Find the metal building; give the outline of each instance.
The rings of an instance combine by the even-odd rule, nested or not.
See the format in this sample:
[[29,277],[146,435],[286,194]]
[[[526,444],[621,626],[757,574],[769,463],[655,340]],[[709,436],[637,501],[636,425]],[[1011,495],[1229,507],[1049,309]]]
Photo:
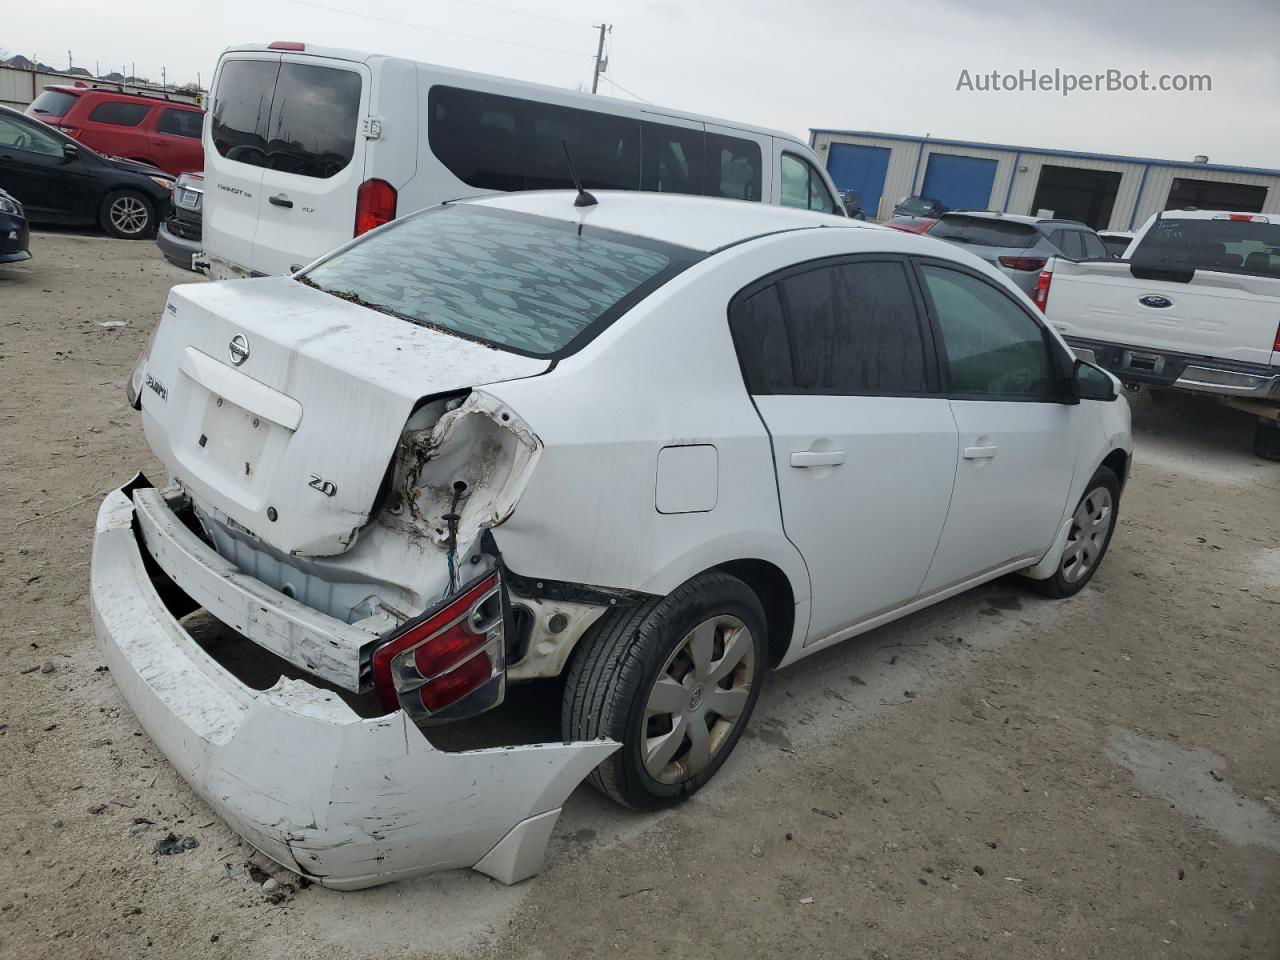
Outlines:
[[810,129],[810,142],[840,189],[857,193],[868,216],[877,220],[890,216],[894,205],[905,196],[918,195],[939,200],[948,209],[991,210],[1016,214],[1035,214],[1045,210],[1058,217],[1080,220],[1100,229],[1131,230],[1159,210],[1189,207],[1280,214],[1280,170],[1013,146],[859,131]]

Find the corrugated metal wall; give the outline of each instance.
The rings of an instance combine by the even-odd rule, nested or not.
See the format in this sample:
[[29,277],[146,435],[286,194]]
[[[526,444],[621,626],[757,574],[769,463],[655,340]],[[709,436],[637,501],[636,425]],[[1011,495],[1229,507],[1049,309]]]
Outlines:
[[932,153],[991,158],[998,162],[989,209],[1018,214],[1035,214],[1031,208],[1043,165],[1121,173],[1121,177],[1108,228],[1124,231],[1140,225],[1156,211],[1163,209],[1175,178],[1188,178],[1268,187],[1263,213],[1280,213],[1280,176],[1223,171],[1210,167],[1174,167],[1119,159],[1111,160],[999,149],[976,145],[938,144],[925,139],[913,140],[821,132],[813,136],[815,150],[824,161],[832,141],[887,147],[892,151],[880,206],[873,219],[888,218],[896,201],[919,191]]

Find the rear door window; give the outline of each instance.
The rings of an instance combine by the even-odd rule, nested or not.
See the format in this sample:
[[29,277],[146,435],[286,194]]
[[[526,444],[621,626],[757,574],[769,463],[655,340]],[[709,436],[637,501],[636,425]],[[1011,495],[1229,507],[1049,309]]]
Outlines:
[[87,119],[92,122],[128,127],[137,126],[151,109],[151,105],[120,102],[105,102],[94,107]]
[[217,82],[211,120],[211,137],[217,153],[231,160],[261,167],[266,165],[267,134],[273,94],[280,65],[277,60],[225,60],[222,65]]
[[922,325],[904,262],[897,260],[834,263],[794,273],[748,297],[735,302],[731,309],[731,328],[749,391],[755,394],[899,395],[928,393],[926,351]]
[[707,180],[705,186],[705,195],[735,199],[757,201],[761,199],[762,165],[760,146],[754,141],[720,134],[706,133]]
[[1058,229],[1049,234],[1050,242],[1055,246],[1068,258],[1074,260],[1082,260],[1084,255],[1080,231],[1065,229]]
[[1023,249],[1028,248],[1034,244],[1037,236],[1037,229],[1030,224],[986,218],[947,214],[943,216],[929,231],[930,236],[965,244]]
[[201,137],[203,116],[200,112],[172,109],[164,109],[156,123],[156,129],[158,133],[197,139]]
[[319,179],[327,179],[342,171],[351,161],[355,149],[362,82],[360,75],[352,71],[299,63],[287,62],[281,64],[272,102],[266,150],[266,166],[271,169]]
[[1107,259],[1109,256],[1107,249],[1100,237],[1093,233],[1085,232],[1081,232],[1081,239],[1084,250],[1084,259]]

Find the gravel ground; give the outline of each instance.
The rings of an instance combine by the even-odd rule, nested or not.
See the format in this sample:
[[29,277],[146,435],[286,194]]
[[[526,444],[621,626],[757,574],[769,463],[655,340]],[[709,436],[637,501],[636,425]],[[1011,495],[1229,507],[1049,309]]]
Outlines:
[[[331,893],[279,872],[274,895],[261,892],[264,865],[187,788],[138,728],[95,650],[86,593],[93,515],[102,494],[140,469],[158,472],[121,387],[172,286],[192,277],[164,262],[153,245],[61,234],[36,234],[31,263],[0,269],[0,529],[0,606],[8,623],[0,670],[0,957],[170,958],[629,957],[1062,957],[1276,958],[1280,953],[1280,654],[1280,466],[1252,457],[1248,419],[1213,406],[1134,401],[1138,454],[1110,555],[1092,585],[1074,601],[1046,602],[1014,579],[999,582],[818,655],[770,678],[747,738],[712,787],[678,810],[652,817],[617,810],[584,786],[568,802],[541,876],[511,889],[464,871],[352,894]],[[163,857],[155,845],[170,833],[200,845]]]

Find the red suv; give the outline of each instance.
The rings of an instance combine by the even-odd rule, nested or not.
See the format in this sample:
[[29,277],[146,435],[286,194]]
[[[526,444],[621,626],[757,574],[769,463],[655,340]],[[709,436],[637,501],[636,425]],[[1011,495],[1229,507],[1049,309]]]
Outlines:
[[183,102],[94,88],[67,86],[46,86],[43,91],[26,109],[26,114],[53,126],[98,152],[150,164],[174,176],[189,171],[202,172],[204,164],[201,137],[204,111],[199,107]]

